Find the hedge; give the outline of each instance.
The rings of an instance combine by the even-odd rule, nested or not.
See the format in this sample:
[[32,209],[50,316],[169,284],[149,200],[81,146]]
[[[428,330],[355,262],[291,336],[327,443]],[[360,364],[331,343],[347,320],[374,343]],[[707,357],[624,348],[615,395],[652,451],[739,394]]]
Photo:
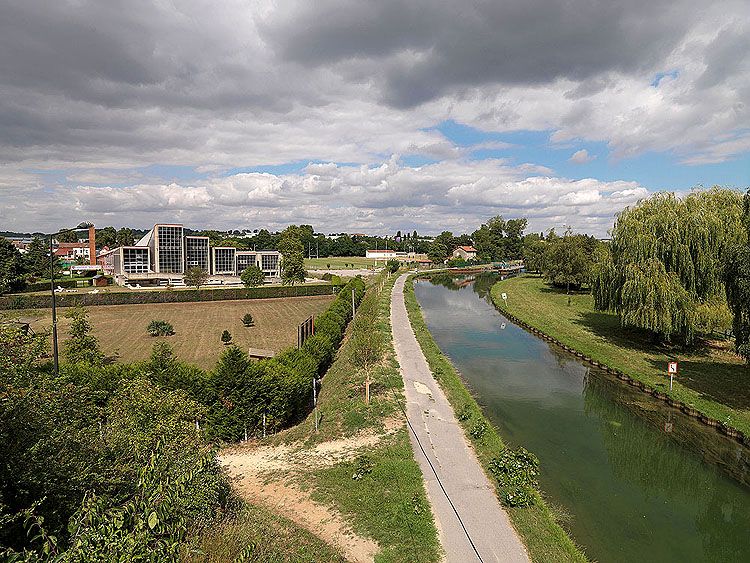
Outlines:
[[[299,286],[264,286],[248,288],[205,289],[149,291],[115,292],[92,294],[57,294],[55,304],[60,307],[135,304],[213,301],[274,298],[302,296],[331,295],[333,287],[327,284],[316,284]],[[51,307],[51,295],[9,295],[0,297],[0,310],[9,309],[35,309]]]
[[352,289],[356,305],[360,302],[365,292],[365,283],[357,278],[350,281],[340,292],[332,304],[315,322],[315,334],[306,340],[301,349],[289,348],[269,360],[249,362],[245,353],[235,348],[227,350],[209,379],[214,399],[209,408],[207,432],[210,437],[233,442],[242,438],[246,429],[252,434],[258,435],[262,430],[263,415],[265,414],[268,431],[275,431],[304,417],[312,406],[312,380],[323,375],[330,365],[341,342],[346,327],[352,316]]

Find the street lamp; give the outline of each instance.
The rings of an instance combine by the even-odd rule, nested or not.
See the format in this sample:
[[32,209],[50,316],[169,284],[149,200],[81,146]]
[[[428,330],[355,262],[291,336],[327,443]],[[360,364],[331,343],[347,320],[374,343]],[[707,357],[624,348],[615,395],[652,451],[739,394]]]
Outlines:
[[54,268],[53,238],[62,234],[79,230],[89,229],[93,224],[86,222],[82,222],[75,228],[64,229],[50,235],[49,241],[50,259],[50,285],[52,300],[52,321],[53,343],[53,370],[56,377],[59,375],[59,360],[57,330],[56,301],[54,282],[55,275]]

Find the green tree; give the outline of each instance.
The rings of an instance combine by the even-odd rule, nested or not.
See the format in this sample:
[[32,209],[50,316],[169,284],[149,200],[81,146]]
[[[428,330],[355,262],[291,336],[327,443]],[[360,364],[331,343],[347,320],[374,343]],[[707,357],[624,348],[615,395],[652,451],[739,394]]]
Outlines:
[[295,226],[291,226],[283,231],[278,247],[279,252],[282,254],[281,275],[283,285],[294,285],[298,283],[304,283],[307,274],[304,265],[304,248],[300,238],[300,228]]
[[8,239],[0,236],[0,295],[7,292],[20,291],[25,285],[26,266],[24,262],[23,257]]
[[549,282],[557,286],[566,287],[568,294],[571,287],[578,289],[583,285],[590,283],[593,263],[590,257],[586,254],[583,244],[583,236],[575,235],[568,229],[563,237],[558,237],[549,242],[544,252],[543,263],[543,273]]
[[102,248],[106,246],[111,249],[117,246],[117,231],[111,226],[110,226],[99,229],[96,230],[96,244],[97,248]]
[[446,258],[450,255],[457,246],[452,232],[448,231],[444,231],[434,239],[434,243],[442,244],[446,249]]
[[687,343],[692,341],[704,314],[699,314],[700,304],[722,303],[715,298],[725,293],[722,269],[731,248],[747,243],[747,234],[743,225],[743,211],[742,194],[733,190],[714,188],[707,190],[697,190],[682,199],[671,193],[657,194],[622,212],[618,217],[612,232],[611,257],[598,265],[593,282],[596,309],[612,311],[618,314],[624,326],[634,326],[650,330],[667,340],[676,334]]
[[68,362],[73,363],[83,363],[93,365],[97,365],[101,364],[105,355],[101,352],[97,338],[92,333],[92,326],[88,319],[88,314],[85,308],[77,306],[72,308],[64,315],[71,320],[69,334],[69,338],[64,342],[63,351]]
[[255,265],[251,265],[242,272],[240,276],[241,280],[245,286],[250,287],[254,287],[258,286],[263,285],[265,278],[263,272],[259,266]]
[[231,333],[227,330],[224,330],[221,335],[221,340],[223,344],[228,345],[232,342],[232,337]]
[[60,233],[55,237],[58,242],[65,243],[78,243],[78,233],[75,231],[68,231]]
[[511,219],[506,222],[505,229],[505,233],[504,248],[507,259],[514,260],[523,258],[523,235],[528,223],[526,218],[519,218],[517,219]]
[[190,286],[194,286],[198,289],[208,281],[209,275],[207,271],[199,267],[191,267],[186,270],[184,274],[184,281],[186,285]]
[[442,264],[446,259],[448,255],[448,251],[446,245],[438,241],[434,241],[430,246],[428,252],[428,257],[433,263],[438,264]]
[[502,216],[495,216],[489,220],[478,229],[472,233],[472,239],[480,259],[485,260],[504,260],[506,257],[505,242],[504,238],[507,224]]
[[116,246],[132,246],[135,241],[133,231],[129,228],[123,227],[117,231],[116,240]]
[[749,239],[743,243],[738,243],[731,246],[726,253],[723,276],[725,287],[727,302],[731,311],[735,341],[735,350],[750,364],[750,189],[743,197],[743,224]]
[[527,271],[536,272],[541,272],[543,266],[544,254],[547,244],[537,233],[531,233],[533,234],[526,235],[523,240],[523,258],[525,267]]
[[247,313],[243,316],[242,321],[244,326],[249,327],[253,326],[254,324],[254,319],[252,315],[253,314]]
[[[49,278],[50,272],[50,259],[49,246],[48,242],[39,237],[34,237],[28,247],[25,256],[26,268],[34,277]],[[58,257],[53,257],[53,268],[56,274],[61,270]]]

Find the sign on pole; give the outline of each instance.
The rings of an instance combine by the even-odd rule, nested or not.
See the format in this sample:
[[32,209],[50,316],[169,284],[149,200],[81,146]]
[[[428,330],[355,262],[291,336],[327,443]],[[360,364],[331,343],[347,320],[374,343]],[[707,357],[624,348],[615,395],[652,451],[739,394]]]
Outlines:
[[673,384],[673,377],[677,375],[678,373],[678,362],[674,361],[675,362],[669,362],[668,365],[668,372],[670,379],[670,390],[672,390]]

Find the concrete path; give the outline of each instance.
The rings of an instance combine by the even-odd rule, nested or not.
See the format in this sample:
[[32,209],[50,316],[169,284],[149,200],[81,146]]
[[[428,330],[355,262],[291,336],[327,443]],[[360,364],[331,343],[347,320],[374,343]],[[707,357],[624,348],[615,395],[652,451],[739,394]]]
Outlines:
[[394,345],[405,385],[407,415],[413,429],[410,433],[412,446],[427,486],[427,491],[448,563],[462,563],[475,561],[494,562],[529,562],[529,556],[496,497],[494,489],[484,473],[459,424],[442,390],[434,379],[409,322],[404,301],[405,274],[396,281],[391,298],[391,319]]

